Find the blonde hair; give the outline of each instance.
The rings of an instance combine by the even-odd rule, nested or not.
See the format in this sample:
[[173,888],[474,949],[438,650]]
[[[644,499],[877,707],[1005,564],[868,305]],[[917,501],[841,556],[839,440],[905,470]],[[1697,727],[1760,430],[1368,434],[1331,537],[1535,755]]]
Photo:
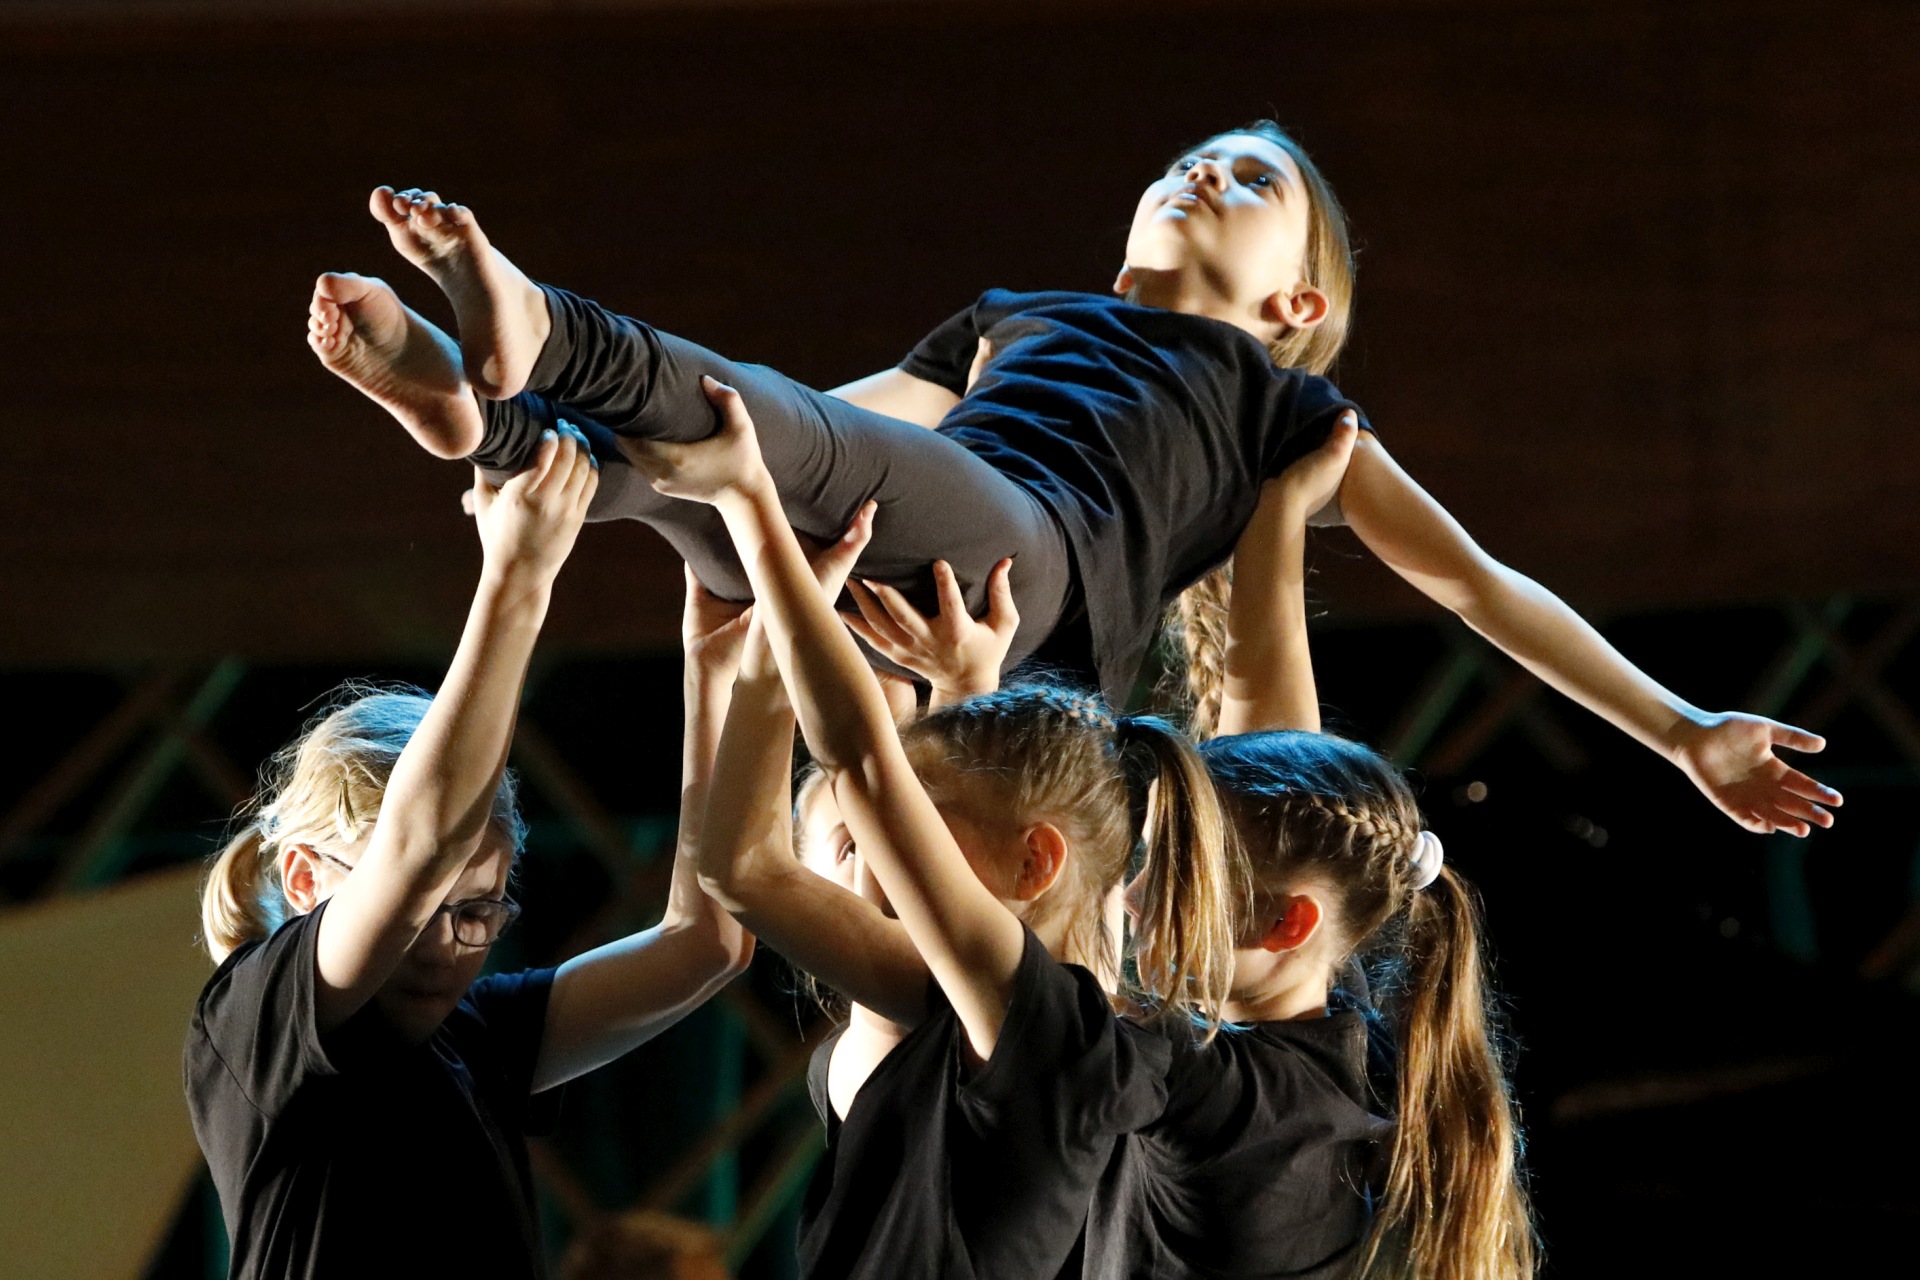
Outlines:
[[[1351,331],[1355,286],[1355,262],[1346,214],[1330,183],[1298,142],[1272,120],[1262,120],[1213,136],[1208,142],[1235,135],[1257,136],[1276,145],[1294,161],[1308,194],[1308,229],[1302,264],[1302,280],[1326,296],[1329,310],[1319,325],[1307,329],[1289,328],[1266,344],[1275,365],[1324,376],[1332,369]],[[1161,692],[1187,704],[1188,730],[1201,740],[1212,735],[1217,726],[1223,692],[1227,617],[1232,581],[1230,559],[1185,589],[1168,611],[1165,627],[1169,653],[1175,659]]]
[[1319,733],[1279,732],[1218,737],[1201,748],[1255,883],[1278,888],[1305,878],[1326,885],[1336,901],[1329,920],[1348,952],[1378,959],[1393,979],[1385,988],[1397,1049],[1396,1125],[1384,1190],[1355,1275],[1403,1280],[1518,1280],[1533,1275],[1537,1259],[1530,1210],[1519,1166],[1519,1125],[1507,1085],[1479,941],[1479,905],[1471,886],[1448,867],[1426,888],[1415,890],[1413,856],[1424,824],[1406,779],[1389,762],[1360,744]]
[[1065,916],[1064,960],[1112,974],[1119,949],[1104,919],[1107,897],[1126,878],[1144,818],[1144,874],[1140,934],[1134,957],[1141,988],[1165,1013],[1202,1016],[1215,1026],[1233,973],[1233,923],[1244,895],[1226,848],[1225,828],[1213,787],[1193,747],[1165,721],[1145,716],[1114,716],[1096,696],[1034,684],[975,697],[932,711],[902,732],[908,758],[935,803],[992,832],[1048,820],[1067,838],[1070,854],[1055,886],[1037,904],[1036,926]]
[[[202,894],[202,940],[217,963],[246,942],[266,938],[287,919],[287,901],[279,877],[279,857],[287,847],[303,844],[328,854],[352,847],[367,837],[378,817],[391,770],[431,704],[430,696],[411,686],[384,687],[352,683],[342,686],[295,740],[276,752],[262,769],[259,791],[235,818],[238,828],[212,863]],[[511,771],[505,771],[493,797],[490,820],[511,840],[517,856],[527,830],[517,807],[517,783]]]

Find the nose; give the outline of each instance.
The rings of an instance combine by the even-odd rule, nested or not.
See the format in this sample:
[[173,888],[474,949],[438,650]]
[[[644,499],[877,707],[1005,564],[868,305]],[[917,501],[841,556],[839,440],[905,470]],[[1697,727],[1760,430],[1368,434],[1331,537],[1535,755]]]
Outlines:
[[1225,171],[1217,161],[1206,158],[1199,158],[1190,163],[1182,175],[1185,181],[1196,186],[1208,186],[1217,191],[1224,191],[1226,184]]
[[447,913],[441,912],[436,914],[416,939],[410,950],[414,959],[423,966],[437,968],[451,966],[457,958],[458,949],[454,935],[452,917]]

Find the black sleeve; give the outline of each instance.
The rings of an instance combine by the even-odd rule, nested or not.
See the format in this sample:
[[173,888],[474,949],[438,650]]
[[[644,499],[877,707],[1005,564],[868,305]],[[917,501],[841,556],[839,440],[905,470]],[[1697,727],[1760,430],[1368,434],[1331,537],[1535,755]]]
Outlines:
[[265,941],[244,946],[225,961],[204,989],[195,1010],[194,1025],[223,1063],[250,1103],[267,1118],[277,1117],[308,1078],[337,1074],[341,1067],[319,1036],[315,1004],[316,944],[325,902],[308,914],[287,922]]
[[[535,1096],[532,1092],[533,1078],[544,1039],[546,1015],[556,969],[544,968],[490,976],[476,981],[469,989],[458,1018],[470,1006],[476,1012],[475,1026],[463,1026],[456,1032],[463,1058],[476,1067],[475,1079],[487,1090],[496,1114],[525,1133],[549,1133],[557,1122],[562,1089],[554,1088]],[[477,1068],[482,1060],[488,1065],[484,1071]]]
[[910,375],[946,388],[958,396],[965,396],[967,379],[978,349],[979,334],[976,326],[974,306],[970,306],[943,323],[919,343],[897,367]]
[[1280,429],[1269,434],[1275,450],[1263,473],[1269,477],[1277,475],[1289,465],[1325,443],[1340,415],[1351,410],[1356,416],[1361,430],[1375,431],[1364,411],[1327,379],[1295,370],[1280,370],[1284,398],[1276,410],[1285,417]]
[[1088,970],[1056,961],[1029,929],[1011,1004],[990,1060],[958,1090],[958,1106],[976,1132],[1012,1137],[1022,1148],[1055,1151],[1081,1146],[1097,1138],[1135,1131],[1157,1119],[1165,1104],[1169,1047],[1164,1039],[1135,1027],[1115,1014],[1107,994]]

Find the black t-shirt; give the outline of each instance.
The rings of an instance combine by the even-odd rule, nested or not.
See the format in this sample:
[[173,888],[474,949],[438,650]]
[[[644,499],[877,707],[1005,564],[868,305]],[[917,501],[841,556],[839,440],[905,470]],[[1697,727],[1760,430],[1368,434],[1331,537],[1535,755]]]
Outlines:
[[185,1088],[196,1135],[211,1169],[233,1243],[230,1276],[247,1280],[393,1275],[528,1279],[545,1273],[524,1134],[552,1125],[560,1090],[529,1096],[554,970],[535,970],[480,979],[426,1044],[409,1045],[371,1004],[325,1036],[315,1026],[316,944],[324,905],[235,952],[215,971],[196,1005],[185,1050]]
[[935,987],[930,1015],[879,1062],[841,1122],[827,1099],[826,1076],[834,1039],[817,1051],[809,1071],[809,1089],[827,1127],[828,1152],[807,1192],[799,1235],[802,1275],[827,1280],[1055,1280],[1077,1243],[1095,1183],[1107,1165],[1117,1136],[1153,1121],[1164,1110],[1170,1043],[1119,1018],[1090,971],[1054,960],[1029,931],[1010,1009],[991,1059],[975,1073],[964,1066],[964,1029]]
[[[1325,441],[1340,413],[1357,408],[1324,378],[1277,366],[1252,334],[1221,321],[1078,292],[1018,293],[993,289],[924,339],[899,367],[965,397],[938,428],[1035,493],[1060,520],[1076,559],[1100,682],[1110,697],[1123,699],[1155,635],[1165,607],[1188,585],[1225,559],[1256,508],[1259,484]],[[991,342],[994,355],[969,393],[965,383],[982,336]]]
[[1154,1124],[1122,1139],[1095,1195],[1087,1230],[1087,1280],[1149,1280],[1179,1275],[1219,1280],[1259,1277],[1345,1277],[1370,1223],[1370,1191],[1392,1124],[1368,1110],[1367,1029],[1359,1012],[1346,1010],[1318,1019],[1264,1023],[1223,1031],[1207,1044],[1185,1026],[1163,1029],[1174,1041],[1167,1110]]

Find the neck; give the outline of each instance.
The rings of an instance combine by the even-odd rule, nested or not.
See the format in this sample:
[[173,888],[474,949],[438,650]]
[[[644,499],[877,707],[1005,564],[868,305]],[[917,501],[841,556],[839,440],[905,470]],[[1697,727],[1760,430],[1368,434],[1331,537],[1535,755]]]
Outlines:
[[1198,268],[1147,268],[1128,266],[1133,281],[1132,300],[1140,305],[1211,318],[1241,328],[1266,344],[1274,337],[1274,326],[1261,318],[1259,301],[1247,304],[1236,301],[1225,286],[1225,282]]
[[1229,1021],[1241,1023],[1271,1022],[1326,1017],[1332,974],[1327,965],[1312,963],[1289,963],[1290,958],[1259,950],[1242,950],[1236,953],[1236,977],[1228,998],[1222,1007],[1222,1016]]

